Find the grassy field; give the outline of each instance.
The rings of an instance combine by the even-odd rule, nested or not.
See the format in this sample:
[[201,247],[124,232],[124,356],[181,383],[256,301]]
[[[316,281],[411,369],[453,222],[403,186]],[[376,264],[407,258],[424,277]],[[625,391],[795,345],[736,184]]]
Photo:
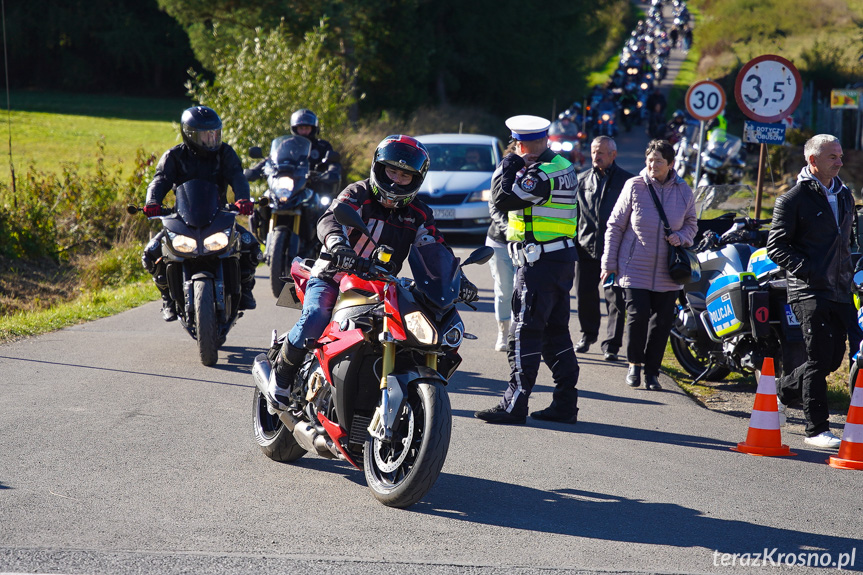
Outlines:
[[31,166],[42,172],[61,173],[63,163],[74,163],[85,173],[94,169],[99,142],[103,143],[106,164],[128,166],[135,156],[138,149],[158,155],[179,141],[176,126],[181,113],[190,103],[183,99],[167,100],[97,95],[21,92],[13,92],[10,97],[11,111],[7,111],[5,125],[0,130],[2,154],[6,159],[4,168],[0,172],[0,183],[8,185],[12,179],[9,164],[9,150],[10,130],[12,161],[17,175],[23,174]]

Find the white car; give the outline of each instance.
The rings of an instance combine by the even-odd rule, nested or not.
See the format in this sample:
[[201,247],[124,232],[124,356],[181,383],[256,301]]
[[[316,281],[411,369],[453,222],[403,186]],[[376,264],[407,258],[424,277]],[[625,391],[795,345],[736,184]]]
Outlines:
[[491,177],[503,154],[503,147],[499,139],[493,136],[472,134],[433,134],[416,137],[428,150],[431,160],[429,171],[418,193],[418,197],[431,207],[439,230],[445,233],[486,234],[490,221],[488,202],[490,198]]

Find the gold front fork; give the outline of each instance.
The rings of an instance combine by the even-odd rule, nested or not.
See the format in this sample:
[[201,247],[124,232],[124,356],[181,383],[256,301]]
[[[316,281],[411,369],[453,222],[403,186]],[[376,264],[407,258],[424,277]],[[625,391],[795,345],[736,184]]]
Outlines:
[[438,355],[431,353],[427,353],[425,357],[426,361],[426,366],[437,371],[438,367]]

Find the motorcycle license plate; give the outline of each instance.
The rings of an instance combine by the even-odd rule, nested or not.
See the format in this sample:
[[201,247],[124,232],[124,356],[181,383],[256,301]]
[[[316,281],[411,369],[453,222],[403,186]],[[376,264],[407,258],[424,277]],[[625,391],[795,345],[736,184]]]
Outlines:
[[433,208],[433,213],[435,218],[439,220],[452,220],[456,219],[455,213],[455,209],[439,208]]

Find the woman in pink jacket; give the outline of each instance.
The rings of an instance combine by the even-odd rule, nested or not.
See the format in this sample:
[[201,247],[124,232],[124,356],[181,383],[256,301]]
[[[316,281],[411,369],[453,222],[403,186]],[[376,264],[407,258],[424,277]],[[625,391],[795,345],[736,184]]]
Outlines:
[[[652,140],[646,148],[646,168],[637,176],[627,181],[611,214],[605,234],[605,249],[601,262],[603,281],[612,275],[625,292],[627,317],[626,321],[628,372],[625,382],[632,387],[640,387],[643,368],[646,389],[660,390],[658,375],[673,321],[675,300],[682,286],[671,279],[668,270],[668,246],[691,246],[698,229],[692,190],[672,169],[675,155],[672,145],[666,140]],[[652,186],[668,220],[672,233],[667,236],[656,205],[648,187]]]

